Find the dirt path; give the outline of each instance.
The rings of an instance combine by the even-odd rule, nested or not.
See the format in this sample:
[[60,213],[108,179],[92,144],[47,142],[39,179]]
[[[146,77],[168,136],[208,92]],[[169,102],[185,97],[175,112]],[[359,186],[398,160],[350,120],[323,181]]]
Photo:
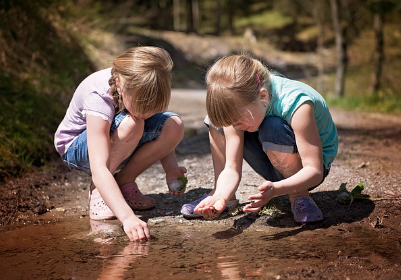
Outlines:
[[[393,197],[401,194],[400,182],[401,176],[401,116],[349,112],[333,109],[332,114],[339,131],[340,141],[339,154],[325,183],[314,191],[313,197],[325,215],[324,221],[313,225],[297,225],[293,221],[287,197],[274,198],[268,205],[274,205],[279,216],[261,216],[238,213],[234,215],[225,214],[220,218],[212,221],[198,220],[185,220],[180,214],[181,205],[198,197],[213,186],[213,174],[207,132],[202,123],[204,113],[204,91],[174,90],[170,109],[181,114],[186,126],[186,136],[176,150],[180,163],[188,168],[188,190],[182,197],[174,197],[168,194],[163,173],[158,163],[138,178],[138,184],[143,192],[155,198],[157,206],[154,210],[138,213],[143,219],[148,220],[152,233],[165,242],[172,251],[171,255],[148,257],[149,261],[169,268],[174,275],[199,276],[198,271],[207,271],[213,259],[203,262],[203,268],[199,268],[199,254],[205,250],[213,255],[217,249],[228,258],[233,254],[248,267],[232,279],[296,279],[308,277],[319,279],[401,279],[401,200],[391,199],[375,201],[357,200],[350,206],[339,204],[336,200],[341,182],[346,182],[349,190],[363,182],[366,188],[363,192],[374,198]],[[89,178],[75,175],[61,165],[56,165],[26,177],[10,180],[0,185],[0,214],[2,226],[0,233],[3,237],[10,236],[22,226],[31,225],[43,225],[71,218],[81,224],[88,219],[87,197]],[[241,204],[245,204],[248,197],[262,181],[246,164],[242,182],[237,194]],[[175,234],[185,240],[191,240],[184,251],[169,238]],[[0,258],[3,265],[12,259],[9,250],[0,250]],[[262,260],[267,257],[275,267],[272,271]],[[225,278],[218,274],[215,279]],[[246,252],[252,252],[253,256],[249,256]],[[192,262],[188,260],[192,256]]]

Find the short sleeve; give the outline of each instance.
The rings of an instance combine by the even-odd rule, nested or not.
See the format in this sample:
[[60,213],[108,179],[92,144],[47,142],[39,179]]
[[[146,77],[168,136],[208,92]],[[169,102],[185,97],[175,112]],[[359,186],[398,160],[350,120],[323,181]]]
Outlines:
[[312,101],[312,103],[314,103],[311,97],[304,93],[295,93],[295,92],[291,94],[287,97],[290,99],[283,108],[283,118],[288,122],[286,123],[290,123],[292,117],[295,111],[303,104],[308,101]]
[[87,115],[98,116],[111,123],[114,117],[115,112],[114,103],[112,97],[104,95],[102,96],[95,92],[91,92],[84,97],[83,104],[83,115],[85,116]]

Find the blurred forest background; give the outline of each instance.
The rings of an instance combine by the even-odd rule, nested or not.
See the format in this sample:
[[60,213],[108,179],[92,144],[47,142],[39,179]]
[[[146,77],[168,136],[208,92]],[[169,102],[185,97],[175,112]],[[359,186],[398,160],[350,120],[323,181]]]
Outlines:
[[218,57],[234,53],[249,53],[288,77],[304,81],[316,88],[328,100],[329,105],[351,110],[391,112],[401,112],[401,47],[401,2],[394,0],[226,0],[29,0],[0,0],[0,180],[10,175],[19,175],[36,167],[41,167],[57,156],[53,144],[53,135],[64,114],[73,93],[80,81],[93,71],[110,66],[114,58],[128,47],[142,45],[154,45],[162,47],[169,51],[175,63],[173,82],[173,88],[203,88],[205,71]]

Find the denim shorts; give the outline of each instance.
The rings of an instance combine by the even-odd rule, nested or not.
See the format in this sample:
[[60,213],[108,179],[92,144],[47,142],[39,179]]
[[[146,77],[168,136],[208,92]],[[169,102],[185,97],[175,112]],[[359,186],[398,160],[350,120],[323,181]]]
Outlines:
[[[82,173],[82,172],[91,176],[88,150],[87,143],[87,131],[85,130],[77,137],[69,147],[66,152],[62,157],[64,163],[73,171],[77,173]],[[170,112],[164,112],[162,113],[158,113],[145,120],[144,132],[137,146],[132,154],[121,163],[117,169],[118,170],[124,167],[126,163],[130,160],[134,153],[145,143],[158,139],[161,133],[166,120],[172,116],[178,116],[177,114]],[[110,129],[110,136],[114,133],[123,120],[130,113],[125,110],[116,115],[112,122]]]
[[[273,151],[292,154],[298,153],[294,132],[290,125],[283,119],[279,117],[273,117],[265,117],[260,126],[258,131],[252,132],[244,131],[244,141],[243,156],[246,162],[251,166],[253,170],[265,179],[274,182],[279,181],[284,179],[283,175],[272,165],[265,151]],[[207,126],[212,127],[224,135],[223,129],[216,127],[211,124],[210,120],[207,116],[204,121]],[[324,179],[329,173],[329,169],[324,166],[324,173],[323,180],[317,185],[309,189],[310,191],[322,183]]]

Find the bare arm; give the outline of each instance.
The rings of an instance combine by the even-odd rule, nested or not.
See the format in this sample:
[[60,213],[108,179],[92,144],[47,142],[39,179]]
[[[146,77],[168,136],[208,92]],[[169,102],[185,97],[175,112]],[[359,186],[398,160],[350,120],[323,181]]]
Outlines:
[[288,194],[304,191],[320,183],[323,177],[323,155],[321,142],[318,130],[314,116],[313,107],[311,103],[307,102],[300,106],[294,113],[290,124],[296,136],[296,142],[302,166],[302,168],[296,173],[290,177],[277,182],[266,181],[258,187],[259,193],[251,196],[247,199],[252,200],[256,202],[252,202],[244,207],[244,212],[256,212],[273,197]]
[[244,132],[235,130],[233,127],[224,128],[225,140],[226,138],[225,165],[217,180],[215,193],[201,202],[193,211],[201,213],[206,218],[212,218],[218,216],[224,209],[227,201],[233,196],[239,185],[241,179],[242,171],[243,154]]
[[110,128],[110,123],[97,116],[87,115],[87,137],[89,157],[93,183],[96,187],[104,200],[116,216],[122,223],[125,231],[130,239],[133,240],[151,238],[146,223],[137,218],[131,208],[129,207],[124,198],[115,179],[110,171],[110,138],[109,134]]
[[235,130],[232,126],[230,127],[224,128],[224,132],[226,140],[226,156],[225,165],[217,180],[215,195],[220,197],[227,201],[234,195],[239,185],[241,179],[242,173],[243,154],[244,136],[244,132]]
[[294,113],[290,123],[296,137],[296,142],[302,165],[301,170],[290,177],[275,184],[275,194],[277,195],[288,194],[299,191],[306,190],[320,183],[323,177],[323,157],[322,146],[314,115],[314,110],[313,106],[310,102],[306,102],[297,109]]

